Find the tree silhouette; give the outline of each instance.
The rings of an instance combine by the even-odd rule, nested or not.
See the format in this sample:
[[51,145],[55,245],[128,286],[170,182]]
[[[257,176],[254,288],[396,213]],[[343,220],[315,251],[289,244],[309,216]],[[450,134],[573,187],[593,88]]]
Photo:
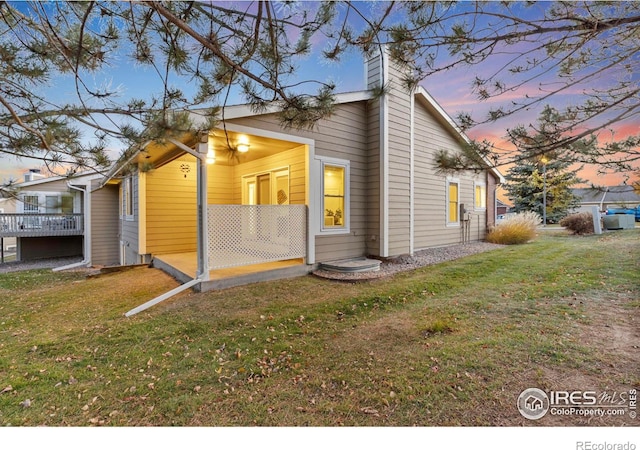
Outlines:
[[[527,109],[539,108],[564,93],[582,92],[582,101],[557,110],[552,120],[559,138],[535,149],[525,147],[540,130],[528,125],[508,131],[518,152],[504,153],[492,143],[477,143],[473,147],[496,166],[561,149],[574,160],[628,169],[639,157],[639,135],[605,141],[597,137],[616,124],[637,117],[639,106],[640,41],[638,35],[639,14],[636,2],[276,2],[260,1],[231,4],[210,2],[1,2],[0,9],[0,153],[39,159],[51,167],[62,164],[71,171],[104,168],[111,163],[107,150],[117,141],[131,152],[149,141],[206,130],[221,120],[233,89],[257,112],[275,107],[284,127],[308,128],[333,111],[335,83],[301,77],[300,66],[321,46],[320,58],[337,64],[354,53],[368,55],[386,45],[392,60],[411,69],[402,82],[408,90],[433,74],[461,67],[469,72],[470,89],[482,101],[517,95],[480,118],[466,112],[457,116],[463,130],[481,123],[494,122]],[[110,84],[110,70],[136,66],[146,71],[145,91],[132,95],[131,86]],[[473,159],[448,158],[443,154],[439,161],[444,169],[471,166]],[[63,96],[57,88],[60,84],[73,87]],[[201,118],[195,123],[186,112],[195,110]]]

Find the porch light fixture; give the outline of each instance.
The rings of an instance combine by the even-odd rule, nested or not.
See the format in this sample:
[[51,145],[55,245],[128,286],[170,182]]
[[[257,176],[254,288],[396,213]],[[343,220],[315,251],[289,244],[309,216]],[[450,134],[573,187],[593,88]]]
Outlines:
[[249,152],[248,151],[250,147],[248,137],[245,135],[240,135],[238,138],[238,142],[236,147],[238,152],[243,153]]
[[206,157],[206,163],[210,165],[215,163],[215,158],[214,145],[213,136],[209,136],[208,139],[207,143],[208,145],[208,149]]

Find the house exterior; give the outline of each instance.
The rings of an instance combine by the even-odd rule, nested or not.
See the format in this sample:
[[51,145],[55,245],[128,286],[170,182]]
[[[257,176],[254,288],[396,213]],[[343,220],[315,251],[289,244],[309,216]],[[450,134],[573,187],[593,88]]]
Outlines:
[[[16,256],[16,237],[4,237],[0,236],[0,263],[14,260]],[[11,214],[16,212],[16,198],[0,198],[0,215],[5,214]],[[0,224],[0,229],[3,227]]]
[[578,188],[572,189],[573,194],[579,198],[580,204],[575,212],[591,212],[593,206],[597,206],[600,212],[605,213],[608,209],[615,208],[635,208],[640,206],[640,196],[631,185],[621,185],[617,186],[613,186],[586,188]]
[[509,211],[511,207],[507,204],[498,199],[497,201],[496,199],[496,213],[498,216],[507,214]]
[[[202,290],[225,286],[214,281],[216,271],[277,261],[297,261],[298,273],[307,273],[323,262],[370,256],[385,259],[413,253],[421,249],[483,239],[496,218],[496,186],[503,181],[500,173],[492,169],[444,174],[435,167],[434,154],[443,148],[454,152],[469,141],[434,99],[421,87],[409,93],[400,86],[400,70],[389,63],[385,54],[379,54],[366,63],[367,90],[338,95],[334,114],[320,120],[312,130],[283,129],[275,112],[257,114],[244,105],[226,107],[220,125],[207,135],[150,143],[124,164],[116,167],[100,185],[118,184],[120,205],[120,264],[152,263],[162,266],[173,257],[191,257],[197,263],[185,279],[198,278]],[[377,99],[370,94],[374,86],[389,85],[389,91]],[[201,120],[196,110],[192,119]]]
[[25,181],[15,185],[14,211],[0,211],[0,237],[4,240],[15,239],[16,260],[25,261],[46,258],[74,256],[82,256],[84,260],[78,265],[110,265],[119,263],[118,246],[118,187],[114,185],[99,186],[104,175],[98,174],[87,174],[68,177],[63,176],[45,177],[30,171],[25,177]]

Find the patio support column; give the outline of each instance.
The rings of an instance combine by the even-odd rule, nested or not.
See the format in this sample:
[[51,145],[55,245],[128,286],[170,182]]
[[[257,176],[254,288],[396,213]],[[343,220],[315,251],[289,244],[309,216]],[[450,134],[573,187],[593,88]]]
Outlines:
[[196,278],[205,281],[209,281],[208,241],[208,231],[207,208],[208,203],[207,184],[207,165],[205,160],[208,149],[208,142],[207,144],[208,135],[205,133],[201,140],[198,144],[197,151],[199,155],[197,159],[197,252],[197,269]]

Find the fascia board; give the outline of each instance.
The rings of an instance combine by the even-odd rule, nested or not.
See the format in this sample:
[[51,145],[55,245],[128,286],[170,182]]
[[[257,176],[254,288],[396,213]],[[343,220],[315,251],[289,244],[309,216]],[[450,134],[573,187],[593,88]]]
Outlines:
[[91,180],[101,178],[104,176],[99,173],[93,173],[91,174],[80,174],[69,177],[65,176],[54,176],[31,181],[27,182],[18,183],[14,185],[15,188],[22,189],[26,188],[63,180],[67,180],[73,184],[76,184],[84,180]]
[[[278,102],[272,102],[266,106],[266,109],[261,111],[254,111],[249,104],[230,105],[224,107],[224,121],[235,119],[250,117],[267,114],[273,114],[279,112],[280,108]],[[373,97],[371,91],[355,91],[351,92],[335,94],[335,104],[337,105],[369,100]],[[190,114],[193,123],[197,125],[203,121],[203,116],[196,110],[192,110]]]

